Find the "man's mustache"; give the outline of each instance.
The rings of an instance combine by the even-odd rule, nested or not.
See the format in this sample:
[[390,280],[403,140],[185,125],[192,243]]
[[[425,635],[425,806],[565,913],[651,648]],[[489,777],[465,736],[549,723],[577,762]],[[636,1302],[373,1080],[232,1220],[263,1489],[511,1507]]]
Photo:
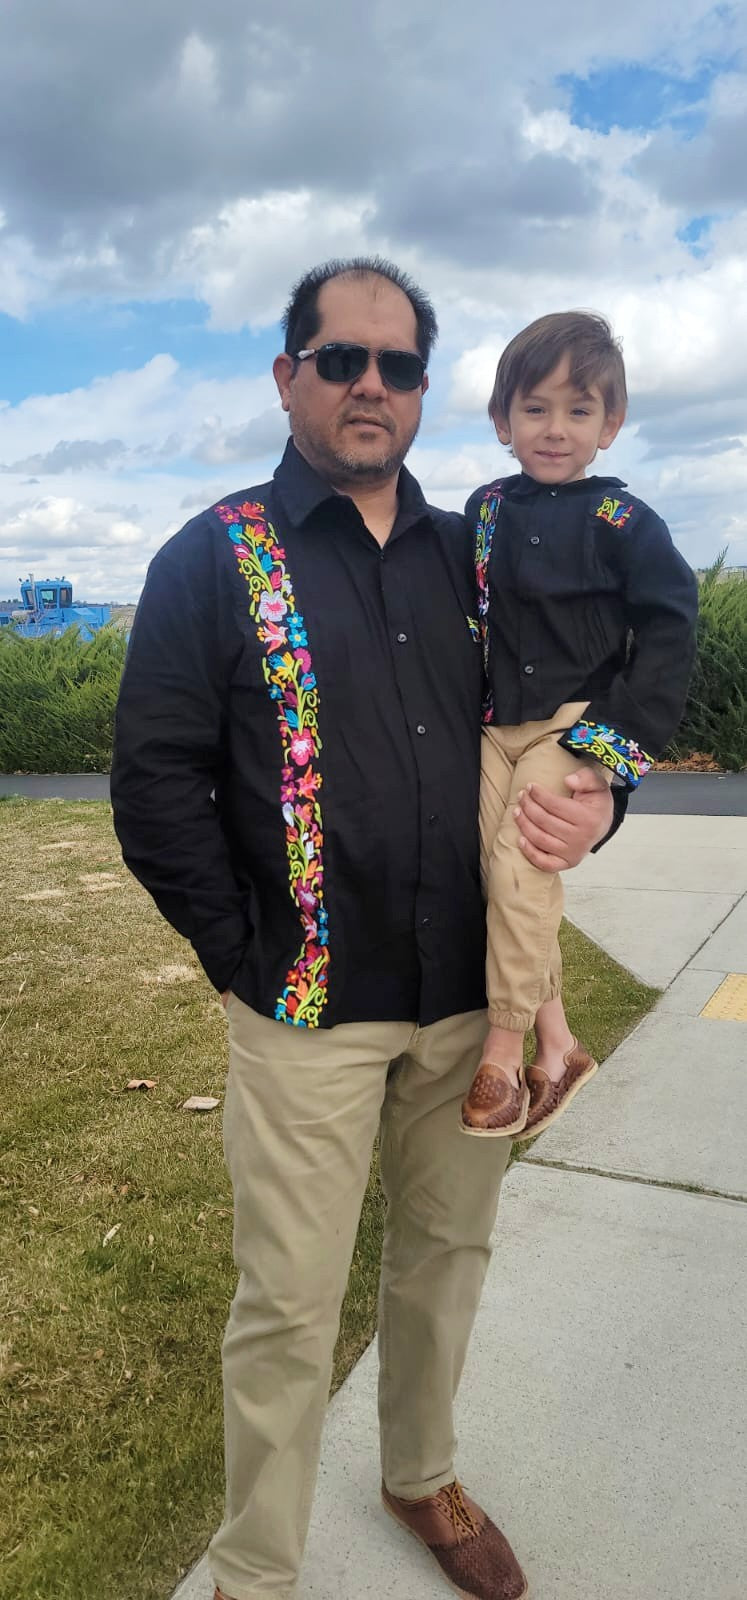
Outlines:
[[395,429],[393,421],[382,413],[366,413],[357,408],[342,415],[342,422],[371,423],[386,429],[389,433],[393,433]]

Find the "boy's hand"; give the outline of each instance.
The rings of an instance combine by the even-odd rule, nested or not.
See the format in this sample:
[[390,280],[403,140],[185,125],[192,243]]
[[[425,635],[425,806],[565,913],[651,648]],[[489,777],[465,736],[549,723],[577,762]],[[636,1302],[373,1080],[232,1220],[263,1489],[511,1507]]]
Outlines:
[[520,832],[520,846],[527,857],[537,868],[550,872],[562,871],[579,863],[593,846],[606,836],[613,821],[613,804],[609,786],[600,767],[598,775],[592,763],[579,765],[579,770],[565,778],[565,784],[570,792],[568,798],[558,796],[538,784],[530,784],[519,794],[519,803],[514,812]]

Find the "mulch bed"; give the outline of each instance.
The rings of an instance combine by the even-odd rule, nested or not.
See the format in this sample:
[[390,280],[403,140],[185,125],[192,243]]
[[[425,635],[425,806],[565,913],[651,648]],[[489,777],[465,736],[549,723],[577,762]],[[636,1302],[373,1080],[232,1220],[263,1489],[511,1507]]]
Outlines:
[[690,756],[676,761],[668,760],[663,760],[653,763],[652,771],[672,773],[687,772],[719,773],[723,771],[712,755],[694,751]]

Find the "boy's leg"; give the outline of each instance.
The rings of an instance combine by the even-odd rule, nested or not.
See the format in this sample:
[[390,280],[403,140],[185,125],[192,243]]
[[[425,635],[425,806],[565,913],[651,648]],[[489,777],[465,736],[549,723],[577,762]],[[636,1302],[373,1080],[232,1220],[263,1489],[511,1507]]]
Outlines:
[[[522,1050],[524,1035],[545,1002],[552,1001],[562,1011],[559,998],[561,966],[557,934],[562,914],[562,890],[559,876],[536,870],[521,851],[519,830],[513,814],[521,790],[532,780],[565,796],[564,778],[576,769],[576,758],[558,746],[558,735],[584,712],[585,702],[562,705],[551,720],[494,729],[492,739],[483,741],[483,783],[489,795],[510,769],[510,782],[503,816],[492,841],[486,872],[488,897],[486,979],[490,1025],[481,1066],[462,1111],[463,1131],[481,1137],[519,1136],[531,1112],[528,1093],[522,1081]],[[562,1041],[557,1018],[547,1014],[547,1046],[561,1076],[567,1068],[562,1055],[554,1047]]]
[[[508,1136],[523,1126],[528,1108],[527,1090],[521,1079],[524,1030],[512,1030],[491,1026],[486,1034],[480,1065],[462,1109],[461,1124],[464,1132]],[[490,869],[493,847],[506,813],[513,777],[513,752],[505,739],[506,730],[499,726],[484,728],[481,747],[480,825],[481,871],[484,894],[488,898]],[[487,972],[487,993],[490,1000],[490,968]]]
[[561,706],[555,716],[544,723],[532,723],[504,731],[507,747],[514,757],[511,783],[505,813],[494,840],[488,867],[488,945],[487,974],[489,1022],[499,1027],[525,1031],[533,1025],[538,1008],[560,990],[560,967],[557,934],[562,915],[563,896],[560,876],[536,869],[521,851],[519,829],[513,814],[520,793],[531,780],[565,797],[565,777],[577,769],[577,759],[558,745],[558,736],[585,708],[585,702]]
[[489,869],[493,846],[508,806],[513,776],[513,760],[506,749],[500,727],[487,727],[482,730],[481,743],[481,772],[479,810],[480,844],[480,861],[483,895],[487,901],[489,889]]
[[226,1155],[234,1191],[234,1255],[241,1273],[223,1344],[227,1494],[225,1521],[210,1545],[210,1562],[216,1584],[233,1600],[288,1596],[296,1577],[306,1536],[339,1317],[391,1059],[401,1054],[416,1031],[413,1023],[348,1024],[329,1030],[298,1029],[261,1017],[232,995],[228,1003],[230,1057],[224,1121]]

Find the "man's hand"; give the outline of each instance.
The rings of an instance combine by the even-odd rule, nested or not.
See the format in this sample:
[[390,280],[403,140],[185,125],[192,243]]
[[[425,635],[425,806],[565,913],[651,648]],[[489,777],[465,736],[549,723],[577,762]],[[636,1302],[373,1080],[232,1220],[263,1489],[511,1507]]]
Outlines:
[[220,998],[221,1003],[224,1009],[226,1008],[228,999],[231,991],[228,990],[221,993]]
[[550,872],[561,871],[578,864],[595,844],[605,837],[613,821],[613,804],[609,786],[601,770],[588,762],[564,780],[570,797],[559,797],[540,785],[531,783],[519,794],[519,803],[514,812],[520,832],[520,845],[527,858],[538,868]]

